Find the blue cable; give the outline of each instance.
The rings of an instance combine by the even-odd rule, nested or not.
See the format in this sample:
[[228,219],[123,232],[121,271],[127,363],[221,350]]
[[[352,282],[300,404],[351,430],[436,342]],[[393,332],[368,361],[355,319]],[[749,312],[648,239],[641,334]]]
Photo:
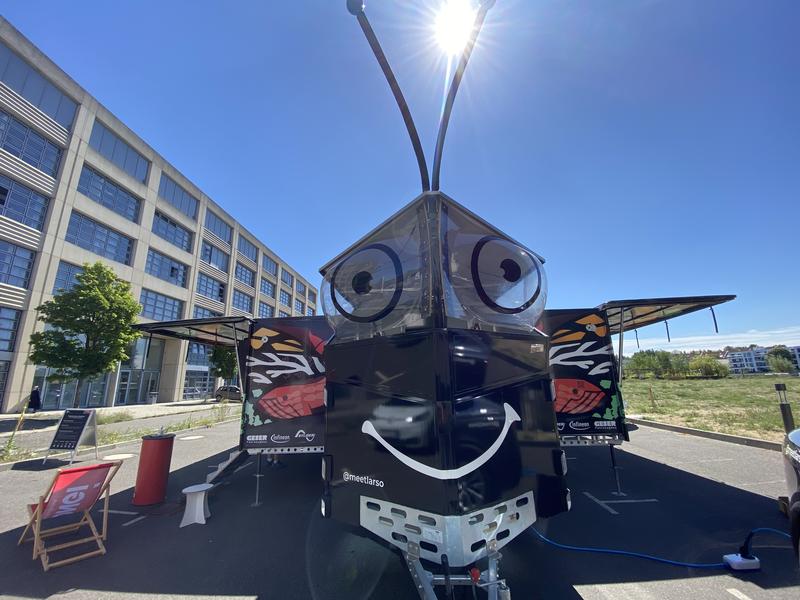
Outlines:
[[691,563],[676,561],[645,554],[634,552],[602,548],[572,546],[559,543],[549,539],[534,528],[529,528],[543,541],[561,549],[593,553],[597,553],[619,555],[640,558],[675,566],[702,569],[722,569],[726,568],[725,563]]
[[[555,547],[562,549],[582,552],[618,555],[645,559],[674,566],[702,569],[723,569],[728,566],[724,563],[691,563],[672,560],[636,552],[603,548],[583,547],[561,544],[549,539],[533,527],[529,528],[543,541]],[[772,533],[780,535],[791,540],[791,536],[787,533],[773,528],[763,527],[765,528],[757,528],[750,531],[743,546],[740,550],[743,556],[749,556],[750,543],[754,535],[758,533]]]

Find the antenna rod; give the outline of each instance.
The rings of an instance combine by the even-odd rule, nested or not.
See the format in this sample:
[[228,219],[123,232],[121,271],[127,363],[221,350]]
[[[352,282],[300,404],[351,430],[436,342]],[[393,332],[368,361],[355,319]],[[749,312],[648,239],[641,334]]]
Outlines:
[[488,11],[494,4],[495,0],[484,0],[479,7],[471,33],[466,43],[450,86],[441,117],[435,150],[432,172],[432,189],[437,192],[440,188],[440,173],[444,141],[455,98],[470,57]]
[[393,94],[406,126],[416,157],[420,173],[423,192],[427,192],[431,189],[427,165],[421,142],[408,106],[397,81],[385,55],[364,11],[364,5],[362,0],[347,0],[347,7],[350,13],[355,16],[380,66]]

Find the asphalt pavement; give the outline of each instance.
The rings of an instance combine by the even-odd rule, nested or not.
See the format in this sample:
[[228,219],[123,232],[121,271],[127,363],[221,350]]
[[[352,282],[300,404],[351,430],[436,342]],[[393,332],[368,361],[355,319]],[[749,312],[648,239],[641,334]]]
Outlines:
[[[52,477],[52,469],[35,462],[0,474],[0,594],[4,598],[164,598],[197,597],[282,599],[416,599],[416,592],[397,552],[319,516],[319,458],[311,455],[285,456],[280,467],[263,468],[261,504],[255,507],[256,458],[252,458],[211,494],[209,523],[179,529],[181,488],[200,481],[236,445],[238,423],[228,423],[177,436],[166,504],[148,509],[130,505],[137,464],[137,445],[112,450],[112,454],[130,454],[114,483],[107,555],[43,573],[40,564],[30,559],[30,546],[21,549],[14,546],[25,520],[24,503],[34,501]],[[568,449],[573,511],[536,523],[536,528],[559,543],[639,551],[682,561],[719,562],[723,554],[735,552],[752,527],[788,528],[786,520],[778,511],[775,496],[783,491],[780,453],[640,427],[617,453],[624,496],[617,495],[607,447]],[[504,548],[501,569],[516,599],[667,599],[795,599],[800,597],[800,574],[787,540],[770,537],[757,538],[754,549],[763,564],[760,572],[744,574],[670,566],[632,558],[555,549],[527,532]]]

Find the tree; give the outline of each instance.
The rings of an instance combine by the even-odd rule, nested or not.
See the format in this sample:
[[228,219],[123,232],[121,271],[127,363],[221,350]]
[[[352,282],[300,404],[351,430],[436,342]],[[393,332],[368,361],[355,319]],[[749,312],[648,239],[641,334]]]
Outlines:
[[711,356],[701,356],[696,358],[689,363],[689,368],[693,371],[698,371],[702,377],[727,377],[729,374],[729,368]]
[[786,346],[782,345],[778,345],[771,348],[767,353],[767,358],[772,357],[777,357],[792,362],[793,358],[793,354]]
[[220,377],[226,380],[234,379],[237,369],[237,358],[234,349],[230,347],[215,345],[212,350],[210,359],[211,365],[211,374],[216,377]]
[[795,366],[791,359],[787,359],[780,355],[774,355],[768,352],[767,357],[767,361],[770,371],[777,373],[794,373],[796,370]]
[[31,352],[29,358],[33,363],[48,366],[53,372],[48,379],[59,381],[78,379],[73,407],[78,407],[86,380],[114,370],[118,362],[128,359],[128,350],[139,335],[132,327],[142,307],[131,294],[130,284],[117,277],[114,271],[100,262],[83,265],[83,272],[76,276],[77,282],[73,288],[63,292],[38,307],[38,319],[50,326],[44,331],[33,333],[30,338]]

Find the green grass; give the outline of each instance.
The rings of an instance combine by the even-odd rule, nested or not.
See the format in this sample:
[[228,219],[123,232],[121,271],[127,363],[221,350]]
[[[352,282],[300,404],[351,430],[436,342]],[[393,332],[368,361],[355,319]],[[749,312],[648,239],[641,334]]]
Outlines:
[[24,460],[30,458],[35,454],[31,451],[26,449],[20,448],[14,444],[13,439],[9,439],[6,443],[0,446],[0,463],[13,462]]
[[[233,416],[232,407],[222,404],[211,409],[209,416],[197,418],[190,415],[186,418],[182,420],[163,427],[163,433],[172,433],[196,427],[207,427],[223,421]],[[144,436],[158,433],[162,431],[162,428],[134,428],[121,431],[100,431],[98,435],[98,445],[116,444],[131,440],[139,439]]]
[[[800,426],[800,379],[794,377],[750,376],[719,379],[688,379],[684,380],[626,379],[622,387],[627,415],[638,415],[651,420],[725,433],[740,435],[775,441],[783,439],[783,425],[774,384],[780,382],[786,383],[787,392],[798,426]],[[650,400],[649,387],[653,392],[655,403]]]
[[135,418],[133,414],[128,411],[115,411],[113,412],[102,412],[97,414],[97,421],[98,425],[102,425],[115,423],[129,421]]

